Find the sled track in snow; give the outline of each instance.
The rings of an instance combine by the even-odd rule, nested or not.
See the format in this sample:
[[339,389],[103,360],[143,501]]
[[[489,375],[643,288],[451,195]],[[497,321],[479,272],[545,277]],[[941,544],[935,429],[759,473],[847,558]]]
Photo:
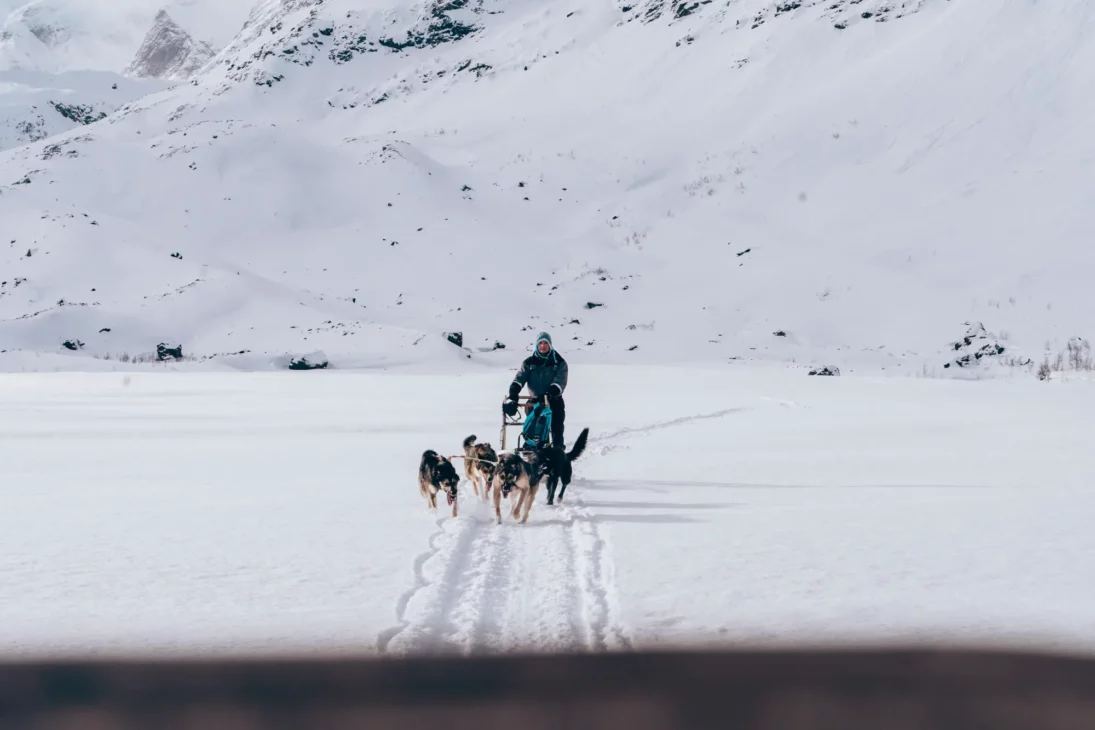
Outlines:
[[[632,649],[632,643],[621,623],[611,545],[595,516],[582,504],[581,495],[572,491],[564,503],[548,507],[542,486],[527,524],[516,524],[509,514],[509,501],[502,502],[503,524],[496,524],[491,503],[475,497],[466,481],[461,491],[461,518],[452,520],[443,506],[428,549],[414,561],[415,585],[400,598],[395,609],[400,624],[383,632],[378,639],[378,651],[390,654],[475,654],[525,650],[542,651],[603,651]],[[719,418],[744,410],[733,408],[613,432],[590,438],[586,458],[608,452],[618,438]]]
[[626,428],[589,438],[589,444],[603,444],[625,436],[640,434],[646,434],[651,432],[689,424],[699,421],[717,419],[746,410],[745,408],[737,407],[708,413],[681,417],[670,420],[638,427]]
[[381,635],[377,649],[388,654],[477,654],[513,651],[602,651],[631,648],[631,642],[619,622],[609,546],[599,525],[575,496],[556,506],[546,506],[541,492],[527,524],[516,524],[507,513],[508,502],[503,502],[503,524],[495,524],[491,503],[478,500],[470,491],[461,495],[461,518],[454,521],[447,517],[438,521],[440,529],[431,539],[431,548],[415,560],[415,585],[396,605],[400,624]]

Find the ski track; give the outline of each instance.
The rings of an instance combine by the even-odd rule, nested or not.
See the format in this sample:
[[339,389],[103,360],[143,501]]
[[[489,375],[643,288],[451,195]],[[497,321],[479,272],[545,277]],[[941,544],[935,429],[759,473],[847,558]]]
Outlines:
[[626,631],[619,625],[609,547],[602,527],[572,492],[564,503],[546,506],[541,489],[527,524],[521,525],[511,519],[508,500],[502,504],[503,524],[496,524],[491,503],[462,492],[461,518],[438,520],[439,529],[430,540],[430,549],[415,559],[415,585],[396,604],[399,625],[382,633],[377,643],[381,654],[478,654],[525,650],[538,651],[601,651],[631,648]]
[[[622,623],[618,595],[615,588],[613,551],[602,524],[574,491],[577,481],[570,485],[566,500],[548,507],[542,486],[526,525],[517,524],[510,514],[511,501],[503,500],[501,525],[495,523],[492,502],[476,497],[465,480],[460,491],[460,518],[441,517],[425,551],[414,560],[414,586],[400,597],[395,609],[399,624],[379,634],[377,646],[381,654],[472,654],[514,651],[605,651],[633,649],[633,643]],[[744,409],[734,408],[608,433],[590,439],[589,455],[606,454],[620,437],[688,424],[696,421],[724,417]]]

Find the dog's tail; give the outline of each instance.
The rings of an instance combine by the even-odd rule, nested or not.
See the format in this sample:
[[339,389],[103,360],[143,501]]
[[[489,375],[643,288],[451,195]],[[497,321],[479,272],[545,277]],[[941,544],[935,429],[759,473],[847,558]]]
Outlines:
[[582,430],[572,449],[567,455],[568,461],[573,461],[579,458],[586,448],[589,430],[588,427]]
[[468,436],[463,442],[463,447],[466,452],[472,445],[474,445],[477,439],[477,436],[473,434]]

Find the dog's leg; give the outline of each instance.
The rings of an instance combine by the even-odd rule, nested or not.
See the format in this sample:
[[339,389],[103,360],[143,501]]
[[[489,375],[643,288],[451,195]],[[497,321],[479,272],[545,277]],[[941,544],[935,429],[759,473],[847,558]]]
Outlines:
[[511,510],[511,517],[516,520],[519,519],[522,506],[527,494],[527,490],[521,489],[519,495],[514,494],[511,491],[511,499],[514,503]]
[[554,503],[555,492],[558,480],[555,476],[551,476],[548,481],[547,488],[547,505],[553,505]]
[[454,499],[452,505],[452,519],[456,519],[458,515],[458,499]]
[[491,488],[491,499],[494,503],[494,518],[497,523],[502,525],[502,481],[495,474],[489,483],[489,488]]
[[535,498],[539,488],[539,482],[538,482],[529,488],[526,498],[524,508],[524,513],[522,519],[520,520],[522,524],[527,523],[532,506],[535,502]]
[[569,483],[568,479],[561,482],[561,487],[558,493],[558,501],[562,502],[567,487]]

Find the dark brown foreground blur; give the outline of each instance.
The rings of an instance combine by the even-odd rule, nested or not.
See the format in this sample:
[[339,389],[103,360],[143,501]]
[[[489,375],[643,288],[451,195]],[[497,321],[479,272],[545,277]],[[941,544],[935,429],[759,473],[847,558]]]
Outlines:
[[0,666],[0,727],[4,730],[113,730],[117,728],[160,730],[327,729],[512,730],[717,728],[735,730],[1095,730],[1095,661],[1029,655],[950,652],[851,652],[818,652],[631,654],[454,659],[270,662],[31,664]]

